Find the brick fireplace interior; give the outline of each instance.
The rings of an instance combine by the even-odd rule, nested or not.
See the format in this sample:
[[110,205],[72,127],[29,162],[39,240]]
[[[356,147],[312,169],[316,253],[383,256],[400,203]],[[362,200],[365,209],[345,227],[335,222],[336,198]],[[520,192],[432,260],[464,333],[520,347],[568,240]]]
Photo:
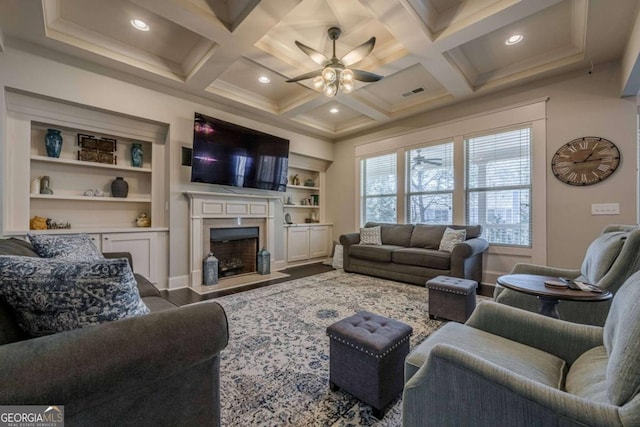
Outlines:
[[218,273],[221,278],[243,274],[253,273],[257,271],[256,264],[256,257],[259,247],[260,227],[226,227],[224,228],[209,228],[210,249],[219,261]]

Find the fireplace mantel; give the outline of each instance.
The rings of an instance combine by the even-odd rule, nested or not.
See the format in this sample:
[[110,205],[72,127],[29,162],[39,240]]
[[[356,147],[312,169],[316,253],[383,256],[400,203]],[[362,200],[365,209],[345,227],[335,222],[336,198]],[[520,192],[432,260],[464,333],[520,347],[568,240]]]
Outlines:
[[264,220],[264,234],[263,246],[272,253],[274,252],[274,235],[275,231],[274,214],[275,201],[280,198],[276,196],[228,193],[221,193],[188,191],[184,193],[190,200],[190,287],[202,285],[202,261],[205,255],[205,245],[209,243],[203,241],[205,221],[216,220],[233,220],[233,226],[242,226],[244,222],[249,222],[253,220]]

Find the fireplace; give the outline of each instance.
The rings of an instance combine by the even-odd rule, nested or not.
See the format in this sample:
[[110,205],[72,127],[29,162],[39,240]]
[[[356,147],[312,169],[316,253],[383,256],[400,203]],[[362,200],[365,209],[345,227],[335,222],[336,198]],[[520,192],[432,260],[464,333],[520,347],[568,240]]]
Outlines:
[[209,228],[210,251],[218,258],[218,273],[221,278],[242,274],[252,273],[256,272],[256,255],[258,250],[259,244],[260,231],[259,227],[227,227],[223,228]]

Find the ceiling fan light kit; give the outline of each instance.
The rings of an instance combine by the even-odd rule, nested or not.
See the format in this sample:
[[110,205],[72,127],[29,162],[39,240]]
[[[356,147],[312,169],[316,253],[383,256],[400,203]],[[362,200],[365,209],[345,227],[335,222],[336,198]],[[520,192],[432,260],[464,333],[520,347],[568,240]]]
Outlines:
[[335,56],[335,42],[339,37],[342,31],[337,27],[332,27],[328,29],[328,35],[333,44],[333,53],[331,59],[327,58],[324,54],[297,41],[294,43],[315,62],[323,66],[323,69],[309,72],[288,80],[286,82],[296,82],[307,79],[313,78],[313,87],[317,90],[322,92],[329,97],[334,97],[340,90],[344,93],[350,93],[354,88],[354,81],[357,80],[367,82],[373,82],[382,79],[382,76],[362,70],[352,70],[346,67],[352,64],[360,61],[372,51],[375,44],[375,37],[373,37],[366,42],[352,50],[340,59]]

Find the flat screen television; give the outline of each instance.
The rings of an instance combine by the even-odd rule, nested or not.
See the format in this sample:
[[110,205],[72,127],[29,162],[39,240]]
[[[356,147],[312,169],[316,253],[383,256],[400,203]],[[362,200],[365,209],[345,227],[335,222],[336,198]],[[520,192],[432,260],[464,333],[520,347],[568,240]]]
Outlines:
[[191,181],[196,182],[286,192],[288,166],[289,140],[216,119],[199,113],[195,113],[192,160]]

